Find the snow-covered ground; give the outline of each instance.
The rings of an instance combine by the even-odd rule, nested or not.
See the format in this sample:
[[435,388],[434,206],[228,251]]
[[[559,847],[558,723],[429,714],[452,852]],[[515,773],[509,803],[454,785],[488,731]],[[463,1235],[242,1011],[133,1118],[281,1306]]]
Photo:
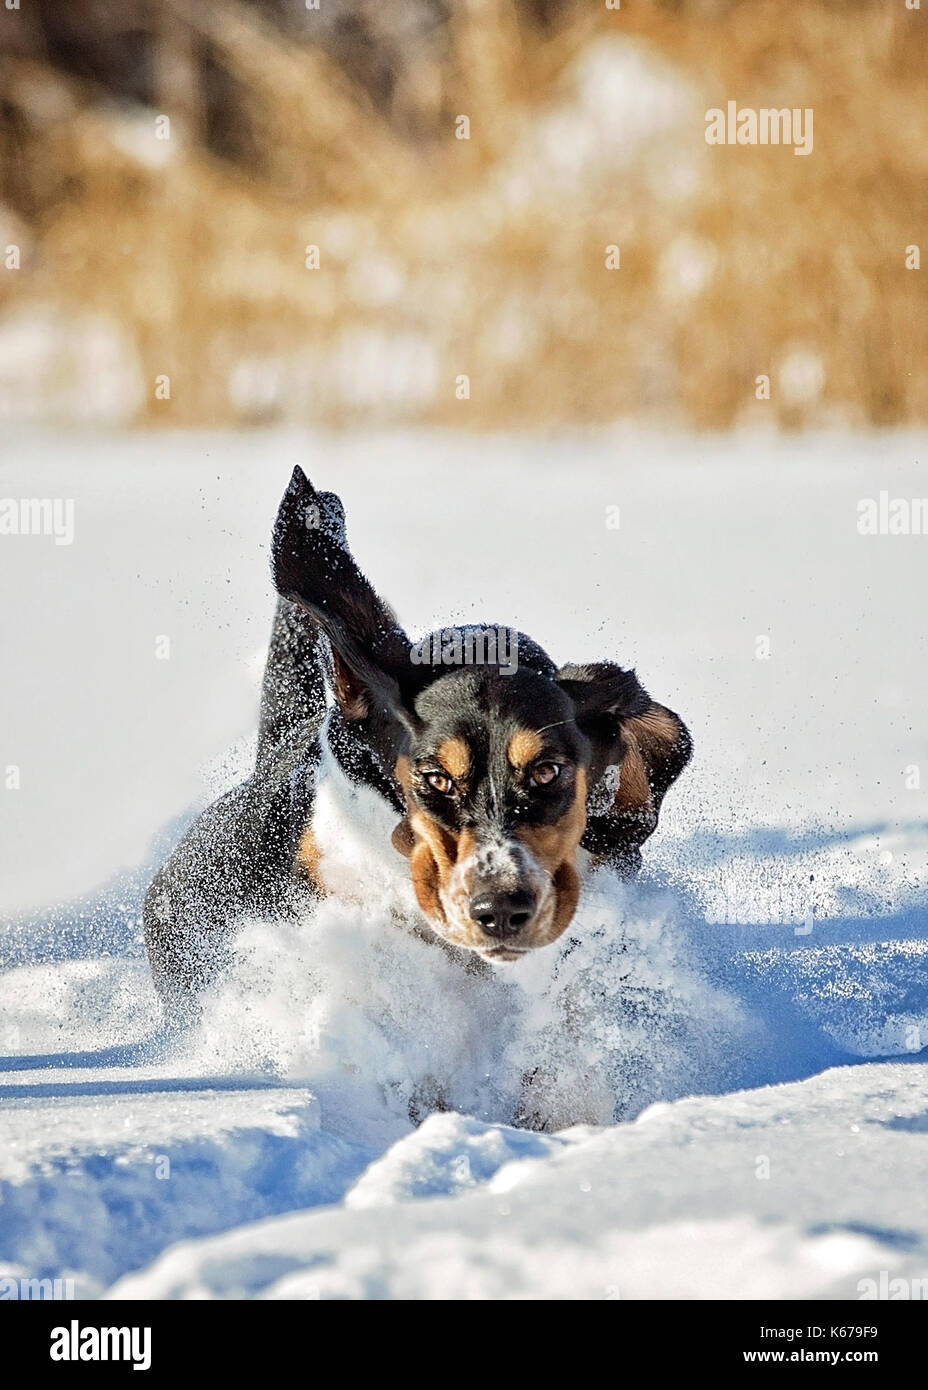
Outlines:
[[[928,1211],[923,1180],[928,1114],[928,952],[924,590],[928,536],[859,534],[860,500],[924,497],[925,435],[684,438],[623,431],[538,440],[418,434],[331,438],[279,432],[247,436],[7,437],[0,462],[0,498],[74,498],[74,543],[0,534],[0,651],[0,1275],[73,1277],[76,1291],[137,1297],[860,1297],[868,1279],[928,1277]],[[393,920],[394,903],[357,867],[365,903],[326,902],[295,929],[253,922],[196,1038],[167,1052],[139,941],[138,909],[145,878],[195,807],[247,766],[261,651],[271,613],[266,537],[293,462],[344,497],[355,555],[413,631],[464,619],[516,624],[561,660],[608,657],[634,664],[653,695],[680,710],[694,733],[698,757],[669,799],[637,885],[595,875],[565,939],[515,966],[472,977]],[[543,1134],[513,1123],[525,1103]]]

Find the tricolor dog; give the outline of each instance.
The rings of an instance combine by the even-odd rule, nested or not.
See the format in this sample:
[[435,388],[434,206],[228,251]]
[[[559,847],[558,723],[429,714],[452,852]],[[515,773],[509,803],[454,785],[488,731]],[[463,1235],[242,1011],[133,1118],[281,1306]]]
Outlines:
[[189,1017],[198,993],[222,968],[238,920],[298,913],[309,895],[350,894],[355,883],[342,851],[347,826],[361,835],[386,876],[405,875],[411,881],[422,917],[413,925],[467,958],[509,963],[558,939],[573,918],[587,865],[606,862],[628,876],[640,865],[640,846],[656,826],[663,796],[690,758],[690,736],[677,714],[651,700],[634,673],[610,662],[558,666],[528,636],[500,627],[449,629],[413,642],[361,572],[347,548],[343,507],[335,494],[316,491],[297,467],[281,504],[272,539],[273,578],[280,596],[264,676],[256,766],[249,780],[207,808],[151,883],[144,912],[148,954],[169,1024]]

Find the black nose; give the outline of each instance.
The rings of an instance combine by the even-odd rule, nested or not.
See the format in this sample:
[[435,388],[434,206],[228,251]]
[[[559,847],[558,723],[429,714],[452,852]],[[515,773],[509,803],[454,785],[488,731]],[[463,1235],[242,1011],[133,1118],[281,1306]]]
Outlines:
[[486,933],[492,936],[503,938],[515,935],[531,921],[536,906],[535,895],[523,889],[509,892],[493,891],[481,891],[471,898],[469,908],[472,919],[479,924]]

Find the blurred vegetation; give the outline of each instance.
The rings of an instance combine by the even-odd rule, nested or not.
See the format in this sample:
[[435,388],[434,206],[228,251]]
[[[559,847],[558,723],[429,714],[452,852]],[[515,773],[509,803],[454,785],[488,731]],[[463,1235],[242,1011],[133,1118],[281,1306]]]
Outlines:
[[[883,425],[928,420],[928,270],[906,269],[906,247],[928,252],[927,12],[872,0],[624,0],[619,11],[582,0],[321,0],[314,10],[303,0],[119,0],[24,0],[19,10],[0,9],[0,248],[19,247],[19,267],[0,264],[0,412],[184,425],[289,420],[337,425],[403,420],[486,427],[596,422],[631,416],[708,429],[746,423]],[[800,159],[788,148],[707,147],[704,112],[726,104],[813,108],[815,152]],[[771,400],[755,400],[755,377],[771,376]],[[619,247],[620,269],[606,269],[607,246]],[[158,398],[155,382],[170,377],[170,399]],[[462,114],[470,120],[469,140],[456,138]],[[319,269],[306,268],[309,246],[318,247]]]

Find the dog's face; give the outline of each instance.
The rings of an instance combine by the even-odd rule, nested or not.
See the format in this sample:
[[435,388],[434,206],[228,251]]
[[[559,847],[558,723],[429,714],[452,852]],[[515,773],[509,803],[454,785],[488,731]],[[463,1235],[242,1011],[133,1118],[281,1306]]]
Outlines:
[[651,701],[633,673],[608,662],[558,668],[532,640],[517,633],[504,665],[484,659],[447,668],[434,641],[413,644],[358,569],[346,546],[342,505],[332,493],[316,493],[298,468],[281,504],[272,542],[272,564],[278,593],[300,606],[330,639],[333,657],[333,685],[345,738],[376,765],[384,793],[405,810],[393,834],[393,846],[407,858],[418,901],[434,930],[450,943],[507,962],[557,939],[573,917],[580,889],[578,861],[581,839],[606,858],[635,849],[655,827],[661,796],[689,759],[689,735],[676,715]]
[[557,939],[574,914],[581,882],[576,860],[585,825],[591,743],[577,727],[573,702],[551,677],[527,669],[503,676],[491,668],[473,668],[442,674],[420,694],[414,705],[419,721],[397,763],[396,774],[406,796],[407,815],[394,834],[394,845],[407,856],[418,901],[436,932],[450,942],[503,962]]

